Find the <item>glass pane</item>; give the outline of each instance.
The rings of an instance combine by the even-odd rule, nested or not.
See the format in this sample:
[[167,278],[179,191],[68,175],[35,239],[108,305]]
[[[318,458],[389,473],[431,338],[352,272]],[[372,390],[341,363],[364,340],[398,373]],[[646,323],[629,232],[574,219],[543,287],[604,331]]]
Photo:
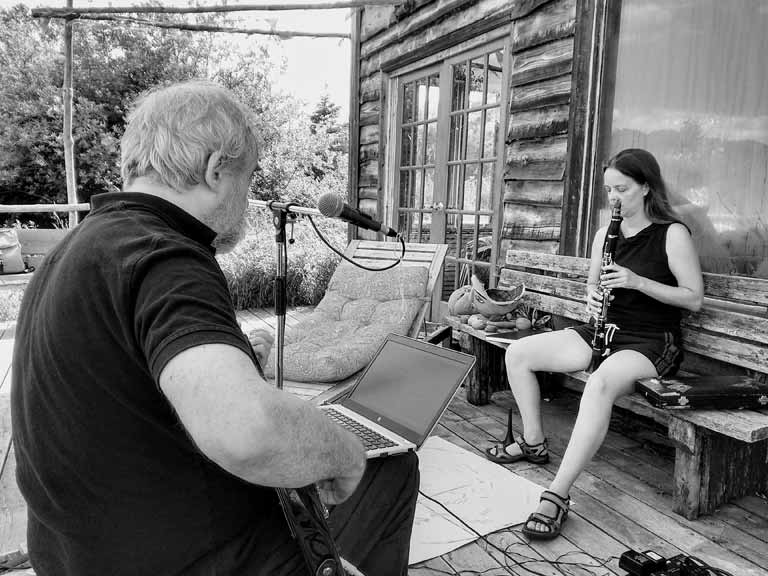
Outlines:
[[487,102],[489,104],[501,102],[502,90],[503,58],[503,49],[489,54],[488,82],[487,80],[488,87]]
[[418,242],[418,213],[409,213],[401,213],[398,219],[398,228],[400,232],[405,238],[406,242]]
[[400,166],[406,166],[411,165],[414,152],[413,139],[413,130],[412,126],[407,128],[403,128],[401,132],[401,159]]
[[[737,274],[768,278],[768,134],[768,70],[765,65],[765,55],[768,51],[768,11],[766,2],[744,2],[737,0],[701,0],[687,4],[661,0],[623,0],[616,71],[615,96],[609,154],[630,147],[643,147],[656,157],[670,192],[671,204],[692,231],[704,271]],[[652,12],[657,13],[652,36],[638,19]]]
[[424,212],[422,215],[421,238],[421,243],[429,243],[432,237],[431,234],[432,216],[432,212]]
[[479,184],[479,165],[475,164],[469,164],[465,166],[464,183],[463,210],[473,211],[476,210],[477,195]]
[[480,157],[481,149],[481,141],[483,134],[483,128],[482,124],[483,118],[483,110],[468,114],[467,147],[465,159],[476,159]]
[[491,158],[496,156],[497,148],[499,124],[499,118],[500,112],[499,108],[486,109],[485,129],[483,157],[486,158]]
[[399,198],[399,207],[413,207],[413,191],[412,172],[404,170],[400,170]]
[[443,269],[443,282],[442,299],[447,300],[451,293],[460,286],[458,280],[457,267],[455,259],[457,250],[458,216],[455,214],[446,214],[446,223],[445,242],[448,247]]
[[417,170],[412,173],[412,183],[413,191],[411,196],[412,200],[410,207],[418,208],[422,206],[421,201],[421,195],[423,183],[423,170]]
[[427,125],[427,143],[425,164],[430,165],[435,164],[435,163],[437,132],[437,122],[432,122]]
[[484,104],[485,90],[485,63],[486,57],[482,57],[471,62],[471,77],[469,97],[469,107],[477,107]]
[[440,92],[439,87],[439,75],[431,75],[429,79],[428,106],[428,119],[436,119],[438,114]]
[[461,165],[456,165],[449,167],[448,192],[448,196],[447,207],[453,209],[458,208],[462,182],[461,177]]
[[416,120],[422,121],[426,118],[427,94],[427,78],[422,78],[417,80],[417,113]]
[[426,125],[424,124],[413,127],[417,134],[415,153],[413,164],[420,166],[424,164],[425,140]]
[[459,160],[464,158],[465,140],[465,116],[462,114],[451,117],[450,140],[450,145],[449,160]]
[[460,249],[461,257],[471,259],[474,257],[475,251],[475,246],[474,235],[476,227],[476,222],[477,216],[473,215],[463,215],[462,220],[461,242]]
[[403,95],[402,122],[406,123],[414,121],[414,114],[413,114],[415,99],[415,86],[413,82],[408,82],[403,85]]
[[482,166],[482,181],[480,203],[480,210],[493,210],[493,205],[492,200],[494,188],[495,164],[493,163],[484,163]]
[[434,202],[434,169],[426,169],[424,172],[424,177],[423,202],[422,206],[425,208],[428,208],[432,206]]
[[466,63],[462,63],[453,66],[452,85],[451,110],[454,111],[465,109],[466,70]]

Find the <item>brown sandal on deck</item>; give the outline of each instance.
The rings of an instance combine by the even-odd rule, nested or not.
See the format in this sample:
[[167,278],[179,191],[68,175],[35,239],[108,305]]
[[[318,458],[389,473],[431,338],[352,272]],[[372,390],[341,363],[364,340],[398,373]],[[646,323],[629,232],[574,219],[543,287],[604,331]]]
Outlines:
[[[549,490],[545,490],[540,497],[540,502],[547,501],[555,505],[557,514],[553,517],[537,512],[530,514],[522,529],[522,533],[532,539],[548,540],[553,539],[560,535],[563,523],[567,518],[569,512],[570,502],[570,497],[564,498],[557,494]],[[546,526],[546,530],[535,530],[528,527],[530,523],[540,523]]]
[[[490,447],[485,450],[485,454],[487,459],[495,463],[504,464],[508,464],[523,460],[536,464],[545,464],[549,462],[548,444],[546,438],[541,443],[530,445],[522,438],[514,440],[512,428],[512,411],[510,410],[508,414],[508,423],[506,436],[503,442]],[[522,453],[513,456],[506,452],[506,448],[515,442]]]

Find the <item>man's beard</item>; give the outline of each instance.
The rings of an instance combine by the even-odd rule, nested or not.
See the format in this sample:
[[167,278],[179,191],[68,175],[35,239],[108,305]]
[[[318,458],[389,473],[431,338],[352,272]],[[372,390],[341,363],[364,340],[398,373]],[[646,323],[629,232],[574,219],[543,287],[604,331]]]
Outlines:
[[212,245],[216,251],[217,254],[224,254],[232,251],[241,240],[245,237],[246,229],[246,218],[243,216],[236,225],[229,229],[218,234],[213,240]]

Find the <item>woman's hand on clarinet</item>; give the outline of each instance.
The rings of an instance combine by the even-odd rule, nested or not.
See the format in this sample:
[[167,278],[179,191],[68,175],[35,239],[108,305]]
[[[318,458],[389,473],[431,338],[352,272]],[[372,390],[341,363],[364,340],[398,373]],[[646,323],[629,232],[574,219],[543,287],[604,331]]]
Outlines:
[[635,289],[639,289],[641,284],[641,277],[630,270],[614,263],[603,267],[600,277],[600,284],[603,288],[612,289],[620,288]]
[[598,288],[593,288],[588,291],[586,302],[586,309],[589,316],[597,318],[601,314],[602,308],[603,292]]

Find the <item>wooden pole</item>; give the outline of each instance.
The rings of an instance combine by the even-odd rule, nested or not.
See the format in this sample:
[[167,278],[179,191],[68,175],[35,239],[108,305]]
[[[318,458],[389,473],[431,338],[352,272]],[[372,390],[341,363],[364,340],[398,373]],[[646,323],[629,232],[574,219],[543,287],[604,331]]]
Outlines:
[[283,38],[302,37],[325,38],[338,38],[349,39],[351,34],[342,32],[317,32],[271,29],[246,29],[180,22],[161,22],[138,18],[110,15],[94,15],[84,14],[76,17],[83,20],[95,20],[114,21],[144,25],[167,29],[222,33],[232,33],[252,35],[271,35]]
[[23,212],[28,213],[61,212],[86,211],[92,209],[89,203],[80,203],[76,204],[43,204],[21,205],[0,205],[0,214],[5,213],[16,213]]
[[34,8],[31,12],[32,17],[63,18],[76,16],[82,14],[148,13],[177,14],[223,12],[244,11],[278,11],[351,8],[371,5],[400,5],[406,3],[410,0],[333,0],[324,2],[312,1],[293,1],[287,0],[282,2],[274,1],[253,2],[248,4],[234,5],[229,4],[210,6],[177,7],[165,6],[121,7],[91,7],[73,9],[69,0],[67,8]]
[[[72,23],[69,19],[65,22],[64,31],[64,75],[62,93],[64,118],[63,136],[65,171],[66,177],[67,199],[68,204],[77,204],[76,179],[74,161],[74,142],[72,134],[72,115],[73,93],[72,85],[73,67],[73,52]],[[79,217],[77,211],[69,211],[69,228],[73,227],[78,223]],[[72,8],[73,0],[67,0],[67,7]]]

